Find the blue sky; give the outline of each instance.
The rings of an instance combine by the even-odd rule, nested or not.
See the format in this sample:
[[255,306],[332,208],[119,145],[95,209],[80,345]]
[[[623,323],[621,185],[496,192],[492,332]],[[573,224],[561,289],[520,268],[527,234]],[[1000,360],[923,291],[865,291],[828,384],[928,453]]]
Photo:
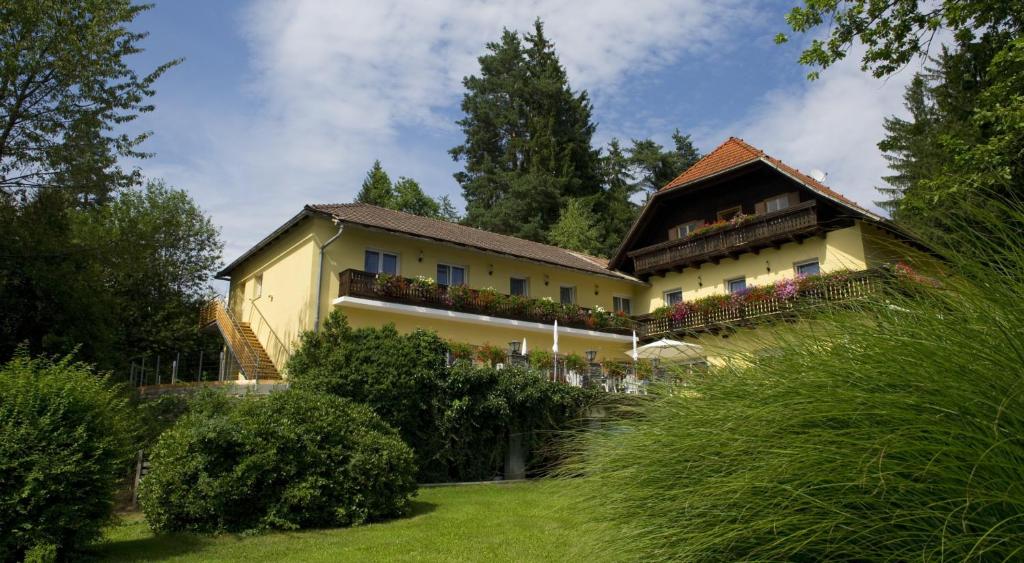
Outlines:
[[882,117],[902,111],[901,94],[913,68],[882,82],[861,73],[854,57],[825,72],[820,80],[808,83],[795,59],[809,38],[797,37],[788,45],[776,46],[771,38],[784,29],[788,2],[600,0],[494,2],[462,0],[352,2],[247,0],[217,1],[157,0],[157,6],[136,19],[135,28],[151,32],[133,63],[141,72],[176,56],[186,59],[157,82],[156,111],[139,119],[137,126],[155,133],[145,146],[157,156],[139,163],[145,174],[189,191],[222,228],[228,262],[310,202],[350,202],[374,158],[380,158],[392,176],[413,176],[432,195],[448,194],[461,204],[460,189],[450,175],[460,167],[446,153],[462,139],[453,122],[460,116],[461,77],[476,70],[475,59],[504,27],[527,30],[535,16],[543,18],[575,88],[589,90],[595,106],[596,142],[650,136],[666,143],[674,127],[690,134],[705,152],[734,134],[803,170],[818,168],[829,173],[827,184],[868,206],[886,166],[874,144],[882,137]]

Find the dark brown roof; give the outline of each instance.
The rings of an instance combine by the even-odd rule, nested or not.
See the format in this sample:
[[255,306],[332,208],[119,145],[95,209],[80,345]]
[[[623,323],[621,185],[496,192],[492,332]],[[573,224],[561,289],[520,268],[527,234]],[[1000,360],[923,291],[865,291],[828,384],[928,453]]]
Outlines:
[[572,269],[630,280],[635,280],[631,276],[606,268],[608,260],[553,246],[444,221],[433,219],[362,203],[326,204],[307,205],[306,209],[328,215],[342,222],[440,241]]

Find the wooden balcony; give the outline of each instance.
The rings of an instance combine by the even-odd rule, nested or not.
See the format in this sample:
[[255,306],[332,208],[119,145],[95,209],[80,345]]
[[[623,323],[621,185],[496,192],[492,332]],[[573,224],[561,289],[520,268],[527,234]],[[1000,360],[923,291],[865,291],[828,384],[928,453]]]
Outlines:
[[681,319],[674,319],[669,316],[647,315],[636,317],[637,336],[643,339],[659,338],[671,334],[693,334],[712,331],[728,326],[740,326],[775,317],[785,317],[827,302],[837,302],[861,298],[881,289],[882,278],[874,272],[866,271],[848,274],[844,279],[823,280],[799,291],[795,296],[787,299],[772,296],[734,307],[724,306],[702,311],[693,311]]
[[747,252],[755,252],[764,248],[802,239],[823,231],[819,222],[815,201],[807,201],[786,209],[757,216],[737,226],[666,242],[631,251],[628,256],[633,259],[635,275],[661,274],[671,270],[679,270]]
[[616,317],[612,315],[595,315],[593,311],[583,307],[565,306],[547,301],[496,293],[492,291],[418,283],[413,279],[397,277],[387,277],[355,269],[348,269],[339,273],[339,297],[349,296],[509,319],[551,324],[557,319],[560,326],[628,335],[632,329],[632,320],[628,317]]

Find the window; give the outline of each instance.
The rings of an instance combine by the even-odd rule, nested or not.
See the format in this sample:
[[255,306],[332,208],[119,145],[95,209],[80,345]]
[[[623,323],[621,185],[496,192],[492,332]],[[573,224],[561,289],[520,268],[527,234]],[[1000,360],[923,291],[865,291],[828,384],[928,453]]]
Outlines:
[[683,294],[681,289],[676,289],[664,293],[664,300],[665,304],[670,306],[679,303],[683,301]]
[[765,202],[765,209],[767,213],[783,210],[789,207],[789,197],[787,193],[767,199]]
[[398,271],[398,256],[396,254],[374,250],[366,250],[364,256],[364,270],[371,273],[385,273],[391,275],[397,275]]
[[703,222],[699,220],[693,220],[695,221],[690,221],[678,226],[677,229],[677,234],[678,238],[684,238],[692,233],[701,226],[702,226]]
[[576,286],[560,286],[560,303],[565,304],[574,304],[576,300]]
[[799,263],[795,265],[796,274],[799,276],[805,276],[816,275],[820,273],[819,260],[815,259]]
[[261,273],[256,275],[254,279],[253,295],[252,299],[256,299],[262,296],[263,274]]
[[742,206],[736,206],[722,210],[717,213],[717,218],[720,220],[729,220],[733,218],[738,215],[742,214]]
[[726,282],[729,293],[735,293],[746,289],[746,283],[745,278],[738,278],[730,280]]
[[510,280],[510,295],[524,296],[528,296],[528,282],[527,278],[511,277]]
[[466,271],[465,267],[446,264],[437,264],[437,283],[440,285],[462,285],[466,283]]
[[627,315],[631,315],[631,302],[630,298],[626,297],[617,296],[613,296],[613,310],[616,314],[620,312]]

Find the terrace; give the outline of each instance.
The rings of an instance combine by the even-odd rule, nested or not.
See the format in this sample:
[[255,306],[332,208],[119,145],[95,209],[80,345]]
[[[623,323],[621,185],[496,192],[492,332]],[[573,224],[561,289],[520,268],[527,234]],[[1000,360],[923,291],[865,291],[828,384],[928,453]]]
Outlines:
[[536,299],[499,293],[491,289],[473,289],[462,286],[444,286],[427,279],[415,279],[371,273],[354,269],[348,269],[339,273],[339,297],[352,297],[487,316],[512,320],[551,324],[557,320],[561,327],[626,335],[633,329],[630,317],[615,314],[598,309],[590,309],[570,304],[563,304],[544,299]]
[[818,216],[816,202],[812,200],[795,205],[782,210],[749,217],[735,225],[726,224],[718,228],[683,238],[652,245],[632,251],[627,254],[633,261],[635,274],[639,276],[658,274],[699,265],[706,262],[716,262],[724,258],[737,256],[746,252],[755,252],[761,249],[803,239],[824,232]]
[[882,281],[878,272],[863,271],[859,272],[842,272],[792,280],[784,280],[771,286],[755,287],[741,293],[715,296],[692,302],[684,302],[671,307],[665,307],[651,314],[635,317],[637,335],[642,339],[650,339],[672,334],[709,332],[728,326],[745,325],[775,317],[782,318],[827,302],[839,302],[862,298],[880,289]]

